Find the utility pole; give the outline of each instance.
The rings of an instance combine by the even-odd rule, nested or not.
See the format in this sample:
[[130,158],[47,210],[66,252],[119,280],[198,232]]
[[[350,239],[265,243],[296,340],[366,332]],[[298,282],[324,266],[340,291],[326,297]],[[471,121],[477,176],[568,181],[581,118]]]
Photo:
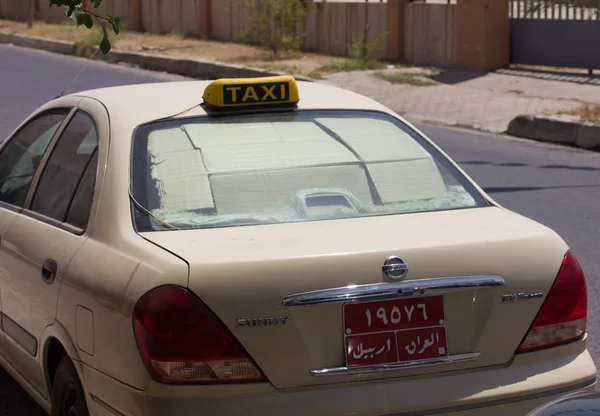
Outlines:
[[33,26],[34,20],[34,0],[28,0],[28,28],[30,28]]

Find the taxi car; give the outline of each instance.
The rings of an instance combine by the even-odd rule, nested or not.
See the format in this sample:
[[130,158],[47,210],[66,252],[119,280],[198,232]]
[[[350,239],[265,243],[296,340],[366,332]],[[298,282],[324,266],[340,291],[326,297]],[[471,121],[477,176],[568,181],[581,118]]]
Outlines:
[[0,363],[52,416],[165,415],[523,415],[562,394],[594,389],[596,369],[586,347],[587,292],[583,270],[565,242],[552,230],[499,206],[429,139],[389,109],[354,92],[284,76],[134,85],[81,92],[51,100],[26,119],[0,147]]

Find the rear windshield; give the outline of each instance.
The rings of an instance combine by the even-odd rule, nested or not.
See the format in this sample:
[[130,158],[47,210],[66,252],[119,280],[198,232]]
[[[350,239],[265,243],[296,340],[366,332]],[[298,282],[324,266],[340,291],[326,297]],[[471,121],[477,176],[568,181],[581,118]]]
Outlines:
[[139,127],[135,134],[132,163],[132,189],[134,216],[138,231],[150,231],[238,226],[352,218],[468,208],[486,205],[485,200],[444,157],[406,125],[386,114],[377,112],[336,110],[332,111],[304,111],[219,117],[199,117],[157,122]]

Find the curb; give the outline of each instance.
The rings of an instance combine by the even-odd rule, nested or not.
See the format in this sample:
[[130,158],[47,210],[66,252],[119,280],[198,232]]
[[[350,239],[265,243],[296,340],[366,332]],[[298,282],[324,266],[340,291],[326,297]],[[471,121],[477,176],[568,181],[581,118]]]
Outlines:
[[528,116],[522,115],[514,118],[509,124],[507,134],[518,137],[526,138],[538,141],[564,145],[589,150],[595,150],[600,151],[600,124],[585,122],[576,117],[556,117]]
[[395,111],[404,118],[412,123],[422,123],[437,126],[468,130],[471,131],[498,135],[502,135],[507,133],[506,129],[489,126],[474,124],[462,123],[452,119],[437,118],[426,116],[413,115],[413,114]]
[[[281,72],[270,71],[214,61],[186,58],[176,58],[152,54],[122,51],[114,49],[105,56],[100,56],[95,59],[113,63],[122,62],[152,71],[163,72],[199,79],[236,78],[259,77],[288,74]],[[0,32],[0,43],[5,43],[67,55],[89,58],[95,52],[95,48],[82,46],[72,42]],[[295,75],[296,80],[314,82],[312,78]]]

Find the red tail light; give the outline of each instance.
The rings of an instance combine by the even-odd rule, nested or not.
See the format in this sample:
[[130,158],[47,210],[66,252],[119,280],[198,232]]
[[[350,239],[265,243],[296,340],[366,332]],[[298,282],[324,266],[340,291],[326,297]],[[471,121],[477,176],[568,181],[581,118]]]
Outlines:
[[143,359],[154,378],[162,382],[177,383],[212,383],[254,381],[266,381],[265,377],[241,345],[224,325],[201,300],[183,288],[166,286],[151,291],[142,297],[135,308],[134,321],[136,337]]
[[573,254],[569,250],[564,258],[560,269],[553,285],[524,340],[519,348],[518,352],[525,352],[562,344],[580,339],[585,335],[587,314],[587,292],[585,278],[582,268]]

